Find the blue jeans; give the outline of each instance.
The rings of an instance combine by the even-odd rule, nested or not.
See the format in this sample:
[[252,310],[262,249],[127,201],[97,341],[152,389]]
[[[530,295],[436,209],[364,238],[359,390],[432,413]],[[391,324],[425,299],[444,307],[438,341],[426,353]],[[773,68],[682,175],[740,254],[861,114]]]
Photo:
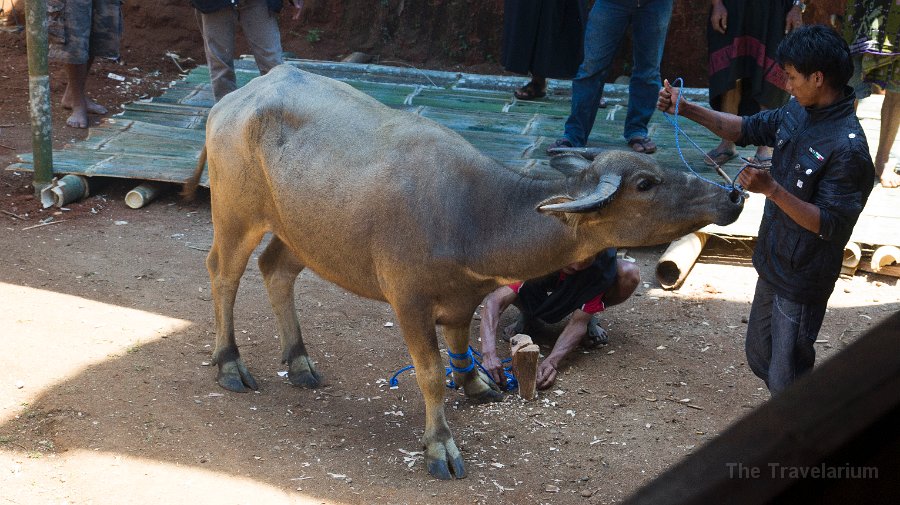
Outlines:
[[572,96],[571,113],[566,122],[564,136],[576,147],[584,146],[592,129],[611,64],[628,27],[632,25],[633,53],[633,68],[630,81],[628,107],[624,130],[624,138],[629,139],[647,136],[647,126],[655,108],[661,83],[659,70],[674,0],[597,0],[590,12],[585,32],[584,59],[572,84]]
[[812,369],[815,361],[815,353],[814,344],[823,321],[827,303],[804,304],[789,300],[775,293],[772,285],[760,278],[757,283],[748,323],[745,347],[748,365],[756,375],[764,381],[773,396],[779,393],[792,383],[796,378]]

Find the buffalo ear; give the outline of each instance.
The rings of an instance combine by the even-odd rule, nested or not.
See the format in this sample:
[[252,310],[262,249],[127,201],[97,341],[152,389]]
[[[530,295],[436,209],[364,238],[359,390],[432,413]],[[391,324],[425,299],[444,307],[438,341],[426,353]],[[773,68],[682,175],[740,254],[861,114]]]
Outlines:
[[576,200],[566,197],[553,197],[542,202],[538,205],[537,210],[542,213],[562,212],[567,213],[585,213],[599,210],[611,202],[621,183],[621,176],[617,174],[603,174],[598,184],[594,191],[590,194]]
[[580,174],[591,165],[591,161],[577,154],[566,153],[564,154],[556,155],[550,158],[550,166],[554,169],[566,176],[574,176]]

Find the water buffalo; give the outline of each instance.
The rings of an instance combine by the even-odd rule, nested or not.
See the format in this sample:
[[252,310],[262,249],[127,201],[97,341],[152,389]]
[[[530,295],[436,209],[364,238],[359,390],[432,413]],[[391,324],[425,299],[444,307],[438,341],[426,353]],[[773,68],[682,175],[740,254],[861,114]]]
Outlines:
[[[276,318],[291,384],[315,388],[323,380],[308,357],[294,305],[294,283],[304,267],[360,296],[388,302],[393,307],[417,372],[416,377],[426,403],[424,443],[428,471],[437,478],[465,477],[464,464],[444,415],[444,367],[434,326],[440,325],[450,353],[467,353],[471,316],[485,295],[500,285],[548,273],[611,246],[640,246],[667,242],[712,222],[724,225],[734,221],[742,209],[742,199],[679,171],[662,169],[650,156],[615,150],[599,155],[592,161],[573,155],[555,157],[547,174],[528,178],[481,153],[458,134],[410,112],[391,109],[344,83],[282,65],[221,100],[209,113],[206,142],[214,235],[207,261],[211,279],[217,336],[213,357],[218,366],[218,384],[238,393],[258,387],[239,354],[233,331],[233,307],[239,282],[250,256],[267,231],[273,237],[258,261]],[[469,398],[481,401],[502,398],[478,368],[453,376]],[[202,160],[184,192],[191,193],[203,170]],[[470,363],[466,357],[452,362],[462,369]]]

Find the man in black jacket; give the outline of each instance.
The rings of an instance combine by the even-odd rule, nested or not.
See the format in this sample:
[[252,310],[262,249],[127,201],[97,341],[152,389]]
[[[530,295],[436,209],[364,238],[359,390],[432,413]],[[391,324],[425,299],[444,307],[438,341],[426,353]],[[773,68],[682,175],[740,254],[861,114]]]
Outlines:
[[[236,26],[240,24],[261,75],[283,62],[281,44],[277,16],[283,5],[282,0],[191,0],[191,4],[199,13],[199,19],[214,97],[217,102],[227,94],[237,89],[234,61]],[[297,10],[294,19],[298,18],[303,5],[303,0],[289,0]]]
[[[822,323],[828,299],[839,276],[845,245],[874,185],[874,168],[863,131],[855,114],[853,90],[847,84],[853,70],[848,45],[835,31],[821,24],[794,29],[780,44],[776,55],[787,76],[787,87],[793,98],[781,108],[741,117],[706,109],[681,99],[678,112],[739,145],[766,145],[774,148],[771,170],[744,167],[737,180],[747,190],[764,195],[767,199],[752,261],[759,275],[749,320],[746,343],[747,362],[756,375],[765,381],[772,395],[779,393],[800,375],[812,369],[815,357],[814,343]],[[659,94],[658,109],[672,113],[680,92],[666,82]]]

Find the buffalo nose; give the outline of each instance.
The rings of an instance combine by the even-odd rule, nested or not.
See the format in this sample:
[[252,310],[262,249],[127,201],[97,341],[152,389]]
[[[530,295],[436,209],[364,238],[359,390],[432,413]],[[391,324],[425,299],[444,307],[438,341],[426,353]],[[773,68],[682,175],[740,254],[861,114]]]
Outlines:
[[733,188],[729,194],[729,200],[733,203],[739,206],[743,206],[745,196],[743,191],[737,188]]

